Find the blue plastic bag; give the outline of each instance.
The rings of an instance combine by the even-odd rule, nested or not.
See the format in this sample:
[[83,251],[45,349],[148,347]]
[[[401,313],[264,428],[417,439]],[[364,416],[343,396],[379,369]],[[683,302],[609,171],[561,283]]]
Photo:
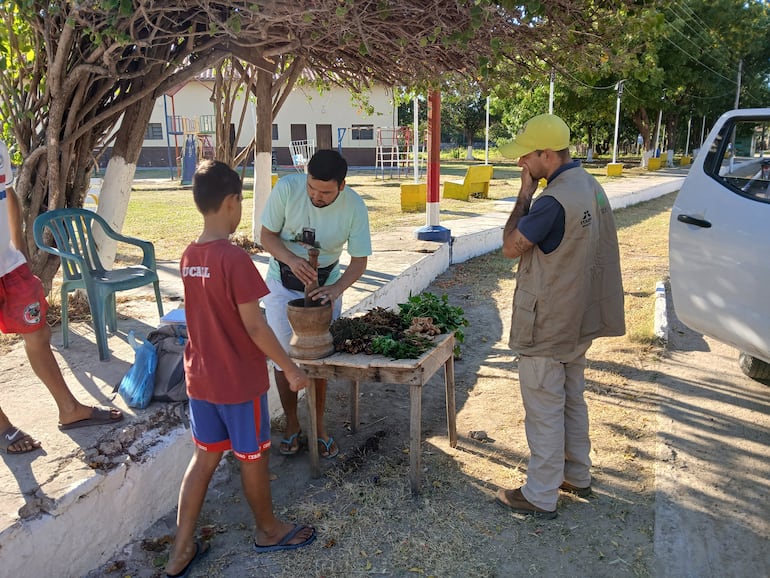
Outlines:
[[133,330],[128,333],[128,342],[135,351],[135,362],[121,380],[118,391],[129,407],[143,409],[149,405],[153,394],[155,373],[157,365],[157,352],[155,346],[145,340],[137,340]]

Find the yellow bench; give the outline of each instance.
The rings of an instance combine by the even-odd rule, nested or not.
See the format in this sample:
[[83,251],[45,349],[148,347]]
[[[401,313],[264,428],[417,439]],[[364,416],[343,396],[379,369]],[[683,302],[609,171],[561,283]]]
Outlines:
[[481,198],[488,198],[489,186],[490,181],[493,175],[493,165],[480,165],[469,167],[463,180],[449,180],[443,183],[443,197],[468,201],[470,195],[478,193]]

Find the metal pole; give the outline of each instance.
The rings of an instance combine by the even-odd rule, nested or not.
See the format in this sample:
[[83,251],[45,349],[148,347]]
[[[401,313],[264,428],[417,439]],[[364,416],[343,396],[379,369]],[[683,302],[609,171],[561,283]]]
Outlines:
[[737,85],[735,101],[734,108],[737,109],[739,108],[740,92],[741,87],[742,65],[742,60],[743,59],[739,60],[739,64],[737,76]]
[[441,125],[440,112],[441,97],[439,90],[433,90],[428,93],[428,148],[427,181],[426,226],[419,228],[416,232],[417,239],[442,242],[451,242],[451,231],[445,227],[439,226],[440,153]]
[[686,143],[685,156],[688,156],[689,148],[689,143],[691,127],[692,115],[690,115],[689,119],[688,117],[687,134]]
[[485,140],[485,165],[489,165],[489,118],[490,98],[488,95],[486,98],[486,117]]
[[620,111],[621,99],[623,88],[623,82],[622,80],[617,83],[616,116],[615,122],[614,141],[612,164],[616,164],[618,141],[619,128],[620,116]]
[[426,226],[433,227],[439,225],[439,200],[440,178],[440,140],[441,136],[440,127],[441,123],[440,112],[440,105],[441,99],[439,91],[434,90],[429,93],[428,104],[428,156],[427,185]]
[[706,117],[704,114],[702,122],[702,128],[700,142],[700,147],[702,147],[704,142],[705,134],[705,127]]
[[418,126],[419,122],[418,109],[418,99],[415,95],[413,102],[413,122],[414,138],[413,147],[414,169],[414,181],[415,183],[419,182],[419,130]]

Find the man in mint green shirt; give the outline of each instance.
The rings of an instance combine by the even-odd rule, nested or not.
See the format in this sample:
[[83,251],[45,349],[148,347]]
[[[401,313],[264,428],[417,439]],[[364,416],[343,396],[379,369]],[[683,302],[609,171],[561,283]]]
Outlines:
[[[367,207],[359,195],[345,184],[347,161],[334,150],[318,150],[308,163],[308,174],[295,174],[282,177],[273,188],[262,216],[261,243],[271,255],[266,281],[271,293],[263,299],[268,323],[287,351],[292,334],[285,309],[289,301],[304,297],[304,286],[316,280],[320,286],[309,293],[310,298],[325,303],[333,303],[334,319],[340,316],[343,291],[351,286],[365,271],[372,250]],[[300,426],[297,415],[297,392],[292,392],[281,368],[274,364],[276,382],[287,422],[279,452],[285,455],[295,455],[300,447]],[[327,433],[323,417],[325,408],[326,380],[317,379],[316,384],[316,405],[319,453],[322,457],[333,458],[340,452],[334,438]],[[318,272],[308,262],[308,249],[313,245],[319,249]],[[351,260],[344,272],[340,271],[338,260],[345,246]]]

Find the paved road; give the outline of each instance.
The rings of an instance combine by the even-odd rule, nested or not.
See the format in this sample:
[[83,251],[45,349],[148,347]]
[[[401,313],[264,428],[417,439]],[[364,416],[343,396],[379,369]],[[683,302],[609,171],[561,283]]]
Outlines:
[[770,387],[745,377],[738,367],[736,350],[689,330],[679,322],[669,300],[668,313],[670,327],[669,358],[661,365],[658,455],[656,471],[655,576],[661,578],[770,577],[770,391]]

